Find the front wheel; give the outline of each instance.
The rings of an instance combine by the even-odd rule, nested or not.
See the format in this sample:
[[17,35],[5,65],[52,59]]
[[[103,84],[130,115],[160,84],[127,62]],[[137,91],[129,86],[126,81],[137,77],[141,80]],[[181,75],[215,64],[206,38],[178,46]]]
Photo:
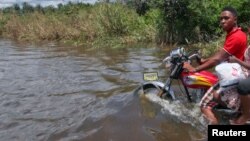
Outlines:
[[143,95],[155,95],[163,99],[170,100],[174,100],[175,98],[171,92],[164,89],[162,89],[164,88],[160,86],[156,86],[152,84],[146,84],[148,85],[143,85],[142,87],[142,91]]

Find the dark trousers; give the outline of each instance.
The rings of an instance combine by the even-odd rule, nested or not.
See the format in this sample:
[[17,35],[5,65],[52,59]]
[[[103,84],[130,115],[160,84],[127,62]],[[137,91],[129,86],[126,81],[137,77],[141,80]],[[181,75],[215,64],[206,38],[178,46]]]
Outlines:
[[246,78],[248,79],[243,79],[239,81],[239,83],[237,87],[238,93],[241,95],[249,95],[250,93],[250,77]]

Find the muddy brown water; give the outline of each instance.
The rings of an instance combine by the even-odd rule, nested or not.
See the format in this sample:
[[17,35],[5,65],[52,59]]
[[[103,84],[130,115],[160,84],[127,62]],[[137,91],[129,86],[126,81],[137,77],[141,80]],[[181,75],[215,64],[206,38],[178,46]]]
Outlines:
[[97,141],[190,141],[198,139],[203,136],[203,126],[199,111],[196,105],[184,104],[180,102],[176,102],[170,103],[157,100],[153,102],[141,97],[134,93],[135,88],[139,85],[144,82],[142,76],[143,72],[152,72],[157,71],[162,79],[166,77],[166,72],[163,67],[161,61],[167,52],[158,48],[135,48],[113,49],[89,49],[81,47],[73,47],[63,46],[53,43],[46,43],[41,45],[25,44],[19,44],[12,41],[0,39],[0,141]]

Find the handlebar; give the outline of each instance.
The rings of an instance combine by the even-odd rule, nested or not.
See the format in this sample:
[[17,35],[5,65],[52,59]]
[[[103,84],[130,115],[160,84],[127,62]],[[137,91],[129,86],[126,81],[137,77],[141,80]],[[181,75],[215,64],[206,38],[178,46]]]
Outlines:
[[195,58],[196,60],[196,58],[200,58],[199,54],[193,54],[189,56],[188,59],[191,60]]
[[196,60],[198,64],[202,64],[201,62],[201,58],[200,53],[199,51],[195,51],[195,52],[189,55],[188,55],[184,49],[185,48],[179,48],[170,52],[170,55],[163,59],[163,63],[164,63],[166,68],[172,68],[173,66],[173,71],[175,67],[180,68],[177,66],[181,65],[182,66],[184,62],[192,63],[191,62],[191,60],[196,59]]
[[190,56],[189,55],[189,60],[196,59],[196,61],[200,64],[202,64],[201,59],[201,55],[200,57],[199,53],[195,53],[197,54],[194,54]]
[[[197,62],[201,62],[201,58],[199,54],[197,53],[195,53],[189,56],[183,55],[177,57],[179,57],[184,58],[181,60],[188,61],[194,59],[198,60],[197,61]],[[170,62],[173,56],[173,55],[170,54],[170,56],[168,56],[162,60],[164,61],[162,62]]]

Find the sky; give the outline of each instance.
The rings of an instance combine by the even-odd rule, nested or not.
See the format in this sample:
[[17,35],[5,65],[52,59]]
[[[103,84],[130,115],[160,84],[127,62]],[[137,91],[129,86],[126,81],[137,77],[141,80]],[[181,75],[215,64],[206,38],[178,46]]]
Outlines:
[[8,7],[13,5],[14,4],[23,4],[21,3],[26,2],[33,6],[35,6],[39,4],[39,5],[44,6],[48,6],[53,5],[51,6],[56,6],[61,3],[62,4],[67,4],[69,1],[74,2],[81,2],[94,4],[97,0],[0,0],[0,8]]

